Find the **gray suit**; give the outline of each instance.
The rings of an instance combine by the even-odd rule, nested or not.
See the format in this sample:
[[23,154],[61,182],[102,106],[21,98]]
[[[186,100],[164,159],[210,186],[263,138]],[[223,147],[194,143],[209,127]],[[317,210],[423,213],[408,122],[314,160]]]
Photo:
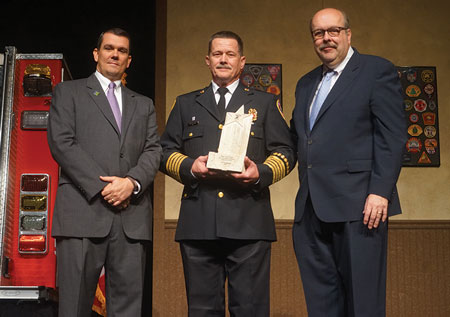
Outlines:
[[[72,240],[104,242],[113,232],[116,226],[121,239],[129,243],[135,243],[144,240],[152,240],[152,209],[149,188],[158,169],[161,156],[161,148],[159,144],[154,107],[150,99],[122,86],[122,125],[120,133],[104,91],[94,74],[88,78],[66,82],[56,86],[53,96],[48,129],[48,141],[53,156],[61,168],[58,191],[55,203],[52,227],[52,235],[60,241]],[[129,176],[135,179],[141,184],[142,188],[138,195],[132,195],[129,207],[121,212],[107,203],[100,194],[106,183],[100,180],[98,176]],[[75,252],[58,250],[58,273],[70,268],[60,267],[60,257],[76,257]],[[91,286],[82,285],[79,292],[86,288],[87,297],[91,296]],[[95,264],[92,279],[98,278],[98,264]],[[127,265],[140,260],[131,258],[121,265]],[[107,271],[110,258],[97,260],[104,261]],[[93,256],[84,254],[88,260]],[[125,250],[119,248],[120,255]],[[81,300],[89,302],[90,298]],[[100,253],[96,249],[95,256]]]

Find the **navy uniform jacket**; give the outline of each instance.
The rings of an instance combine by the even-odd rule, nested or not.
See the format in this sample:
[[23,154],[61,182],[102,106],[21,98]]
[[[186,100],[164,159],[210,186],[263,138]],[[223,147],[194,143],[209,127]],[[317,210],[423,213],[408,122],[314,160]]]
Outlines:
[[362,219],[365,201],[368,194],[376,194],[389,199],[388,215],[392,216],[401,212],[396,186],[402,163],[402,155],[406,140],[406,128],[400,82],[395,67],[388,61],[379,57],[359,54],[356,50],[324,102],[312,130],[309,127],[309,109],[315,92],[322,76],[322,65],[300,78],[296,88],[296,103],[291,122],[291,127],[298,151],[300,188],[296,200],[296,210],[295,221],[300,221],[303,215],[306,199],[310,195],[317,216],[324,222],[342,222]]
[[175,240],[198,239],[205,240],[221,238],[241,239],[276,240],[276,236],[268,186],[286,176],[296,164],[288,126],[277,107],[275,97],[270,94],[246,88],[239,84],[227,107],[226,112],[236,112],[243,104],[246,112],[255,112],[248,145],[247,156],[257,164],[260,176],[259,183],[247,186],[239,185],[236,181],[220,179],[204,181],[198,181],[191,173],[192,164],[196,158],[218,149],[223,121],[220,119],[211,85],[204,89],[182,95],[177,98],[167,123],[161,142],[163,149],[163,159],[161,165],[161,170],[178,181],[184,184],[180,213]]

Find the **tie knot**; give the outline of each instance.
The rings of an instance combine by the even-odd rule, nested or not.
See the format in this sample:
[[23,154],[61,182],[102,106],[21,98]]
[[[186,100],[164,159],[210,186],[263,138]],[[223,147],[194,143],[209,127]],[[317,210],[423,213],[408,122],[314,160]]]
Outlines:
[[110,88],[108,89],[115,89],[116,85],[114,82],[110,82],[108,87]]
[[219,87],[218,90],[219,94],[221,97],[225,95],[228,91],[229,90],[225,87]]
[[329,80],[327,79],[329,79],[337,73],[337,72],[331,69],[330,69],[326,71],[325,75],[325,79]]

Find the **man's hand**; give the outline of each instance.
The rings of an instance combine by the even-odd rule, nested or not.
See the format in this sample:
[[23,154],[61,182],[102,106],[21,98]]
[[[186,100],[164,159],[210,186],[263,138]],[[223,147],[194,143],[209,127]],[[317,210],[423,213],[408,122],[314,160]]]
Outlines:
[[363,221],[365,225],[368,225],[368,229],[377,228],[380,221],[385,222],[387,218],[388,200],[381,196],[373,194],[369,194],[366,200],[364,210],[363,212],[364,216],[364,220]]
[[206,155],[204,156],[199,156],[194,162],[191,168],[191,171],[194,176],[198,179],[202,179],[215,177],[215,178],[227,176],[223,172],[219,171],[211,170],[206,167],[208,156]]
[[104,188],[101,193],[101,194],[106,201],[113,206],[118,207],[121,209],[125,209],[129,204],[130,199],[129,199],[132,194],[134,189],[134,185],[132,181],[128,178],[124,178],[113,176],[100,176],[101,180],[108,183]]
[[202,179],[206,178],[209,172],[209,170],[206,166],[207,160],[208,160],[208,156],[206,155],[204,156],[199,156],[194,162],[191,168],[191,170],[194,176],[198,179]]
[[246,156],[244,162],[245,167],[245,171],[241,173],[230,173],[230,176],[239,182],[245,184],[251,184],[256,183],[259,179],[259,172],[256,164],[250,159]]

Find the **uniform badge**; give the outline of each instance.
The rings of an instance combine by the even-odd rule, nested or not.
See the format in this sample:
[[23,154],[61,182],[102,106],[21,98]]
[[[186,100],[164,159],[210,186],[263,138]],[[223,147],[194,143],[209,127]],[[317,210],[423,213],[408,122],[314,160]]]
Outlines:
[[242,78],[241,76],[241,81],[243,85],[247,87],[251,86],[254,82],[254,78],[253,77],[250,73],[245,73],[247,74],[243,74]]
[[275,84],[273,84],[269,86],[266,90],[268,92],[275,95],[279,95],[281,92],[280,88]]
[[410,97],[417,97],[421,94],[421,90],[420,90],[419,86],[415,85],[409,85],[406,89],[405,93]]
[[423,131],[426,137],[429,138],[433,138],[436,134],[436,128],[433,126],[425,126]]
[[430,154],[435,154],[437,145],[437,140],[435,139],[426,139],[424,142],[425,148],[427,153]]
[[430,100],[428,104],[428,108],[431,110],[435,110],[436,108],[436,103],[432,100]]
[[280,68],[280,66],[271,65],[267,67],[268,70],[273,80],[275,80],[279,72]]
[[265,74],[264,74],[260,76],[258,82],[259,80],[259,83],[263,86],[267,87],[268,85],[269,87],[272,82],[272,78],[269,75]]
[[418,163],[423,164],[427,164],[431,163],[431,161],[425,152],[425,150],[421,155],[418,161]]
[[277,107],[280,113],[284,120],[286,120],[282,110],[282,107],[280,99],[277,99],[276,104]]
[[409,117],[410,122],[415,123],[417,123],[419,121],[419,117],[418,114],[414,113],[412,113]]
[[431,70],[423,70],[421,74],[422,81],[426,83],[430,83],[434,81],[434,72]]
[[412,136],[420,136],[418,135],[422,134],[423,130],[420,125],[415,124],[408,126],[408,133]]
[[255,79],[256,80],[260,75],[263,69],[263,66],[256,65],[253,65],[249,66],[249,69],[251,73]]
[[415,137],[411,137],[407,142],[406,147],[408,152],[417,153],[421,151],[422,145],[419,139]]
[[412,109],[413,107],[413,102],[410,100],[404,100],[404,103],[405,111],[408,111]]
[[252,115],[252,120],[254,123],[257,119],[257,110],[253,108],[251,108],[247,111],[249,112],[247,113]]
[[421,99],[416,99],[414,103],[414,109],[418,112],[422,112],[426,110],[427,106],[427,104],[425,100]]
[[253,88],[260,91],[265,91],[264,87],[263,87],[259,84],[255,84],[254,83]]
[[423,121],[425,125],[434,125],[435,123],[435,119],[436,115],[434,113],[430,112],[427,112],[422,114]]
[[413,69],[409,69],[406,73],[406,79],[410,82],[412,83],[416,81],[417,77],[417,72]]
[[425,85],[423,89],[424,89],[424,91],[427,95],[431,97],[434,92],[434,86],[432,84],[429,84]]

